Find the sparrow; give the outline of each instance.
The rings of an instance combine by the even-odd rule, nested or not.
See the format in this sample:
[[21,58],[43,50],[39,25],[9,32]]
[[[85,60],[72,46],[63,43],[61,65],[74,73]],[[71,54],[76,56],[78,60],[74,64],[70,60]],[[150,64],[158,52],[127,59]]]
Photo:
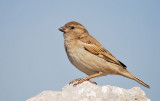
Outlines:
[[79,84],[83,83],[84,81],[88,81],[92,83],[96,84],[96,82],[89,80],[96,77],[97,77],[109,75],[120,75],[136,81],[144,86],[148,88],[150,88],[151,87],[135,76],[126,69],[127,68],[126,65],[125,65],[114,57],[109,51],[104,48],[100,42],[99,42],[89,34],[86,28],[81,24],[77,22],[73,21],[66,23],[64,26],[59,28],[60,31],[63,32],[64,40],[65,51],[66,51],[68,58],[73,65],[79,70],[83,72],[89,76],[80,79],[76,79],[70,82],[69,84],[73,84],[73,86],[77,86]]

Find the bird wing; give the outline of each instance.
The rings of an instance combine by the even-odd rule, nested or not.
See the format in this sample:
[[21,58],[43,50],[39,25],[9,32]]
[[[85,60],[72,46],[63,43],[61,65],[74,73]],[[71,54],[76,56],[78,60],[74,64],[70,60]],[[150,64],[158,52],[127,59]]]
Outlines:
[[123,63],[118,60],[107,50],[95,39],[91,36],[86,36],[88,37],[84,37],[81,39],[79,40],[85,43],[84,45],[84,49],[93,54],[107,61],[115,64],[120,66],[125,69],[126,69],[126,67]]

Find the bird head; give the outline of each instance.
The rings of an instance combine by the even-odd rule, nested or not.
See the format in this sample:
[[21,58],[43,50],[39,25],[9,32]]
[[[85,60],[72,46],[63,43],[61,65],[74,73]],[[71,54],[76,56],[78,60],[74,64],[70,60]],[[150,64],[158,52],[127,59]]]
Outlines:
[[88,32],[84,26],[77,22],[73,21],[66,23],[64,26],[59,28],[60,31],[64,33],[64,36],[68,36],[72,38],[79,38],[79,37],[88,35]]

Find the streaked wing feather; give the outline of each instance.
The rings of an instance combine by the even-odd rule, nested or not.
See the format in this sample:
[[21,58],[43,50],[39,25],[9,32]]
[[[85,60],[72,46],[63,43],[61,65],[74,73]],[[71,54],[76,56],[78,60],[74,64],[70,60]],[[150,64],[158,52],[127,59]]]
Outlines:
[[84,48],[84,49],[93,54],[107,61],[118,65],[124,68],[125,70],[126,68],[126,67],[123,63],[118,60],[107,50],[100,44],[97,40],[90,36],[91,37],[85,37],[81,39],[80,40],[85,43]]

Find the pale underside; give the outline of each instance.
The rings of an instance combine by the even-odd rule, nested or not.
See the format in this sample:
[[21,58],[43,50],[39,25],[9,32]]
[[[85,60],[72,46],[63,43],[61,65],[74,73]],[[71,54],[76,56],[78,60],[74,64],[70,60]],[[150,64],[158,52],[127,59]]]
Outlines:
[[118,74],[119,69],[123,67],[121,67],[119,66],[110,62],[108,62],[105,60],[91,53],[84,49],[84,47],[83,47],[86,43],[83,42],[78,40],[73,40],[75,41],[71,40],[73,41],[65,41],[67,55],[70,61],[76,68],[85,73],[88,75],[90,75],[100,72],[104,73],[102,75],[114,74]]

